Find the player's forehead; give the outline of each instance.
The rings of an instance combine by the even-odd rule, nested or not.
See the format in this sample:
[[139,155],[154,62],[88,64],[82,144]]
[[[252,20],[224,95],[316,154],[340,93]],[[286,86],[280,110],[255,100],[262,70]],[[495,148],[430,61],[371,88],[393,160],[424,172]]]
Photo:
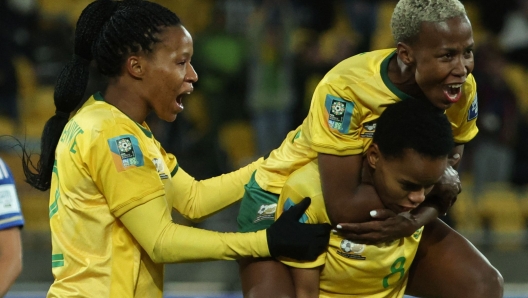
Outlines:
[[433,157],[426,156],[411,149],[406,149],[401,156],[390,158],[387,163],[388,168],[393,174],[395,179],[402,183],[419,185],[422,186],[427,186],[433,184],[438,181],[444,172],[447,165],[447,156]]
[[474,42],[473,37],[473,32],[471,24],[469,20],[465,15],[448,19],[444,21],[436,22],[422,22],[419,33],[418,33],[414,47],[432,49],[441,49],[466,48],[472,46]]

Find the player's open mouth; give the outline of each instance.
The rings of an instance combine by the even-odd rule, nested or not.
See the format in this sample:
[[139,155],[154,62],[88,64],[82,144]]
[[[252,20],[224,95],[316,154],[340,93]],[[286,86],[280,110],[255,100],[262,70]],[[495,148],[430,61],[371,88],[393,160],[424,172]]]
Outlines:
[[444,94],[448,101],[452,103],[456,103],[461,97],[462,93],[462,83],[457,83],[459,84],[452,84],[446,85],[443,89]]
[[182,103],[183,98],[184,94],[180,94],[178,97],[177,95],[176,102],[178,106],[179,107],[180,107],[183,111],[184,107]]
[[192,91],[188,91],[183,93],[182,93],[176,97],[176,102],[178,106],[179,107],[183,110],[184,109],[183,102],[183,98],[188,95],[190,95]]

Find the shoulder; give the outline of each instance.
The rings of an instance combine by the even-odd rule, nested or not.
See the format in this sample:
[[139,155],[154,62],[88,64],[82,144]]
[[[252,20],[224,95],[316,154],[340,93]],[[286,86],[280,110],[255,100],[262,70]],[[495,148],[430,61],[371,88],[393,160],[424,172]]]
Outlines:
[[339,63],[327,73],[321,82],[324,83],[332,83],[338,85],[342,84],[344,87],[352,83],[358,83],[376,76],[380,76],[380,69],[383,62],[395,49],[385,49],[383,50],[377,50],[358,54],[344,60]]

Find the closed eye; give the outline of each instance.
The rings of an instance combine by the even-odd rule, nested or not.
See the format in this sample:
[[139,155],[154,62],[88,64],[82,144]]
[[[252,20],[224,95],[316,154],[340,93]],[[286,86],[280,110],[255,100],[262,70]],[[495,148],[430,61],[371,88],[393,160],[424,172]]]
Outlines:
[[400,184],[403,190],[406,191],[418,191],[422,189],[426,189],[431,188],[435,185],[434,184],[422,185],[410,182],[411,181],[400,181]]

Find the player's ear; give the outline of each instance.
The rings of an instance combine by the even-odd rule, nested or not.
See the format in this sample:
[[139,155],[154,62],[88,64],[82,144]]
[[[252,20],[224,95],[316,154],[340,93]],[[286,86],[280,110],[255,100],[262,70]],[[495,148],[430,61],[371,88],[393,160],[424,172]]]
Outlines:
[[366,154],[366,158],[367,162],[371,168],[376,169],[376,166],[380,158],[381,154],[381,153],[377,144],[373,143],[371,143],[371,144],[367,150]]
[[402,42],[398,42],[397,47],[397,54],[399,58],[402,62],[408,66],[409,66],[413,65],[415,61],[414,54],[412,48],[409,44]]
[[127,58],[127,59],[125,63],[125,70],[128,74],[134,78],[139,79],[143,77],[145,73],[145,60],[143,57],[136,55],[132,55]]

